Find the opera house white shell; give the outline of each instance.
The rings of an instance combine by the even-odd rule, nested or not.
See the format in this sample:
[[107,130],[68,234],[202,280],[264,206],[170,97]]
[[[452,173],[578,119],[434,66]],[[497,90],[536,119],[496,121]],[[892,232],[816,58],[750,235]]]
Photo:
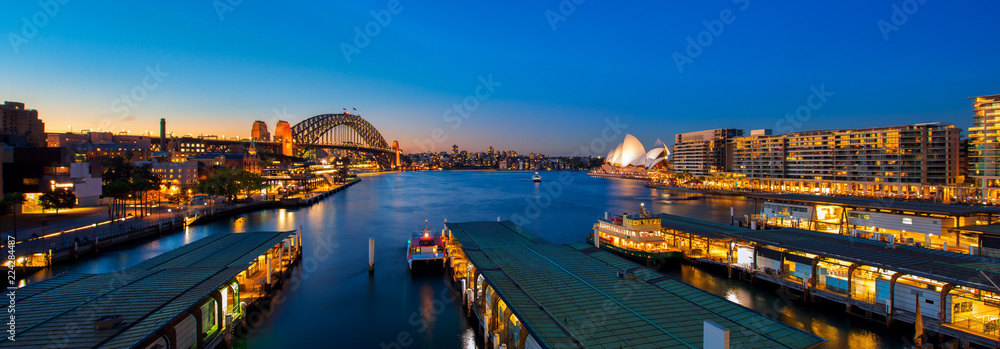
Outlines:
[[639,167],[650,168],[658,164],[669,157],[670,153],[663,142],[659,138],[654,145],[653,149],[647,152],[637,138],[630,134],[627,134],[623,142],[618,145],[616,149],[610,152],[606,158],[608,164],[620,167]]

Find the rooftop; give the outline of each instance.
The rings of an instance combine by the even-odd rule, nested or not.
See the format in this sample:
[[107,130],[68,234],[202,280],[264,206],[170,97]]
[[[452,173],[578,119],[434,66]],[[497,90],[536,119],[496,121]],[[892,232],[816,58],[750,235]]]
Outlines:
[[[252,260],[289,236],[292,232],[258,232],[260,233],[217,234],[201,239],[119,272],[99,274],[68,273],[18,289],[18,308],[31,310],[17,313],[18,331],[15,344],[25,347],[65,347],[70,348],[127,347],[135,346],[208,296],[245,269]],[[92,324],[99,316],[123,314],[125,325],[109,330],[95,331]],[[0,341],[0,346],[13,345],[4,336]],[[66,331],[74,327],[77,331]]]
[[838,205],[861,208],[911,212],[929,214],[935,214],[953,216],[967,216],[975,214],[1000,214],[1000,209],[975,206],[952,205],[908,202],[891,199],[875,199],[859,198],[837,197],[802,194],[758,194],[747,196],[751,198],[778,201],[788,201],[818,204]]
[[662,213],[653,215],[661,219],[661,227],[665,229],[670,229],[686,233],[690,233],[701,236],[717,240],[727,240],[732,238],[728,233],[750,231],[750,229],[746,228],[713,222]]
[[[448,223],[447,227],[461,244],[466,255],[533,336],[545,347],[645,347],[649,348],[680,347],[699,348],[703,346],[703,321],[708,320],[729,329],[732,342],[747,347],[776,347],[807,348],[822,344],[824,340],[751,310],[584,243],[553,244],[508,221],[502,222]],[[618,278],[616,273],[627,270],[635,273],[635,281]]]

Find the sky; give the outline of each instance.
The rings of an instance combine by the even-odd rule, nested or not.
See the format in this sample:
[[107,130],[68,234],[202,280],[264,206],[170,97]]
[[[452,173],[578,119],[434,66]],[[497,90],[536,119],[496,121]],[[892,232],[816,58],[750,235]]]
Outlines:
[[972,124],[971,96],[1000,94],[1000,46],[993,42],[1000,32],[1000,1],[761,1],[757,0],[624,2],[592,0],[476,1],[263,1],[219,0],[157,2],[44,0],[4,2],[0,17],[0,100],[18,101],[38,110],[48,132],[88,129],[157,133],[160,118],[166,118],[168,132],[248,137],[254,120],[263,120],[272,128],[278,119],[294,124],[315,115],[354,110],[377,128],[389,143],[396,139],[405,152],[450,150],[453,143],[468,151],[511,150],[558,155],[604,155],[630,132],[649,148],[658,137],[670,145],[676,133],[716,128],[774,129],[776,133],[802,130],[872,127],[943,121],[966,130]]

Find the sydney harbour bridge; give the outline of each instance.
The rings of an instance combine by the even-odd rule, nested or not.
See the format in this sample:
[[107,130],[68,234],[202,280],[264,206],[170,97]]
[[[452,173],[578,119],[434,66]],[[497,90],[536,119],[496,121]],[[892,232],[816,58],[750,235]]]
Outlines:
[[[251,141],[258,151],[305,157],[318,150],[351,152],[372,157],[381,169],[397,168],[401,151],[395,141],[391,146],[374,126],[359,115],[346,113],[316,115],[289,127],[287,122],[279,121],[274,127],[273,138],[263,139],[219,139],[213,136],[166,137],[168,141],[161,141],[161,137],[151,137],[154,151],[162,151],[168,148],[181,151],[192,144],[197,144],[203,148],[205,152],[216,153],[229,153],[249,149]],[[160,134],[166,134],[162,129]]]
[[390,146],[376,128],[358,115],[344,112],[339,114],[325,114],[312,117],[302,121],[291,127],[291,133],[296,155],[304,155],[307,151],[316,149],[345,150],[371,154],[382,169],[390,169],[398,165],[398,158],[400,151],[396,143]]

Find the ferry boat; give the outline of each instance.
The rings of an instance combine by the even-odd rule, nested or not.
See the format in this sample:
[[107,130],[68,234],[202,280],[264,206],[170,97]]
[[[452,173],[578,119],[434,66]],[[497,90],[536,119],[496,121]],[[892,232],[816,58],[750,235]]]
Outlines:
[[[587,242],[601,248],[627,258],[642,262],[654,262],[665,259],[675,259],[684,257],[681,250],[670,246],[661,230],[661,219],[650,214],[644,207],[640,207],[640,213],[636,215],[625,214],[604,220],[600,220],[594,226],[594,233],[588,234]],[[595,244],[594,237],[595,233],[600,237]]]
[[412,270],[415,264],[425,264],[433,262],[440,261],[443,267],[446,258],[444,237],[433,234],[430,228],[425,225],[425,227],[413,233],[408,242],[407,262],[410,269]]
[[532,180],[535,182],[539,182],[541,181],[541,177],[538,172],[535,172],[533,176],[532,175]]

